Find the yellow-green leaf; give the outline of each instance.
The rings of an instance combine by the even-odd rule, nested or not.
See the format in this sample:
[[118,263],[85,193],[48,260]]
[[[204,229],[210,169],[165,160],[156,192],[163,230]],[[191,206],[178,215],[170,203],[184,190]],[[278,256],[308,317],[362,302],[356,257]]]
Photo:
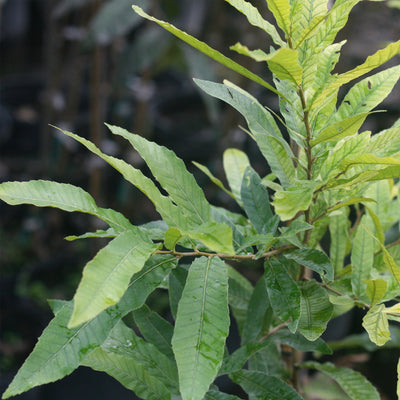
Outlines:
[[390,335],[388,319],[384,311],[385,307],[382,303],[381,305],[376,305],[371,308],[364,317],[362,325],[366,330],[369,336],[370,340],[379,346],[381,346],[391,339]]
[[387,289],[387,283],[388,282],[383,279],[379,278],[378,279],[364,280],[367,284],[367,288],[366,290],[367,294],[371,301],[371,306],[373,306],[379,303],[383,298],[386,293]]

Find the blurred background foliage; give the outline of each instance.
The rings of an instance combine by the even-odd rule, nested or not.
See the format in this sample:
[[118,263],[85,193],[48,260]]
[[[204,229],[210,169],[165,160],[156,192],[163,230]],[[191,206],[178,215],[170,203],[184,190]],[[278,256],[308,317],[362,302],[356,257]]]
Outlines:
[[[102,122],[106,121],[147,137],[174,150],[184,160],[214,204],[229,206],[230,198],[216,188],[190,162],[196,161],[205,165],[223,181],[221,154],[228,147],[239,147],[250,155],[253,166],[262,174],[269,172],[251,139],[240,127],[245,123],[235,111],[198,91],[190,78],[194,77],[217,81],[228,79],[248,90],[273,110],[277,110],[277,99],[265,90],[209,60],[180,42],[157,26],[139,18],[131,9],[132,3],[138,4],[152,15],[171,22],[254,71],[270,79],[265,67],[228,50],[238,40],[250,47],[269,48],[271,42],[259,31],[249,26],[243,16],[222,0],[0,0],[0,181],[15,180],[48,179],[75,184],[89,191],[100,206],[121,210],[136,225],[158,218],[152,206],[140,192],[125,183],[116,172],[53,129],[50,124],[72,131],[90,139],[107,153],[125,158],[137,167],[142,166],[141,159],[123,142],[109,136]],[[67,243],[62,237],[100,228],[99,222],[86,216],[26,206],[12,207],[0,203],[0,394],[4,391],[7,382],[31,350],[38,336],[51,317],[45,298],[71,298],[80,278],[82,267],[96,252],[98,244],[95,240]],[[362,2],[352,12],[349,24],[337,39],[349,39],[336,71],[341,72],[357,65],[386,42],[397,40],[400,35],[400,6],[398,0],[383,2]],[[388,126],[400,116],[400,85],[382,105],[388,112],[375,114],[368,120],[366,129],[376,131]],[[128,392],[109,391],[97,382],[90,387],[91,376],[84,375],[90,396],[100,398],[132,398]],[[57,386],[47,385],[18,398],[39,399],[52,398],[63,399]],[[252,0],[266,18],[272,20],[264,0]],[[150,299],[152,307],[164,311],[165,303],[159,297]],[[258,275],[256,269],[250,269],[247,276],[254,282]],[[348,320],[346,330],[351,331],[358,321]],[[64,396],[77,398],[77,391]],[[68,378],[61,385],[70,385]]]

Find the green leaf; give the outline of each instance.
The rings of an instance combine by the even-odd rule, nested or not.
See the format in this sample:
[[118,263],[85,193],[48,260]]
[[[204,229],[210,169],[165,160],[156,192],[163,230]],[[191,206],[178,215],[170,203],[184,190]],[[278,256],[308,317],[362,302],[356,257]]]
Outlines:
[[138,135],[133,134],[119,127],[107,125],[113,134],[121,136],[128,140],[146,162],[152,173],[168,193],[179,209],[185,216],[188,221],[189,226],[195,226],[210,221],[210,206],[205,197],[203,192],[196,182],[192,174],[188,172],[182,160],[180,159],[170,150],[153,142],[151,142]]
[[209,169],[205,166],[201,164],[194,161],[191,162],[206,175],[208,176],[211,181],[226,193],[233,198],[234,198],[232,192],[225,188],[225,187],[221,181],[213,175]]
[[275,334],[271,336],[271,340],[276,340],[282,343],[292,347],[300,351],[305,352],[319,352],[323,354],[332,354],[332,351],[328,345],[320,337],[313,341],[308,340],[298,332],[292,333],[288,330],[282,329]]
[[271,313],[271,310],[266,285],[264,278],[260,278],[255,287],[249,302],[246,321],[244,327],[241,343],[245,344],[253,342],[260,338],[265,330],[268,329],[268,321],[265,325],[265,319],[266,315]]
[[310,142],[312,146],[316,145],[323,142],[339,139],[356,134],[364,122],[366,118],[370,113],[365,113],[347,118],[333,124],[324,129],[317,137]]
[[133,274],[139,271],[143,268],[144,264],[153,252],[158,248],[159,244],[154,244],[138,228],[121,234],[114,239],[93,258],[86,266],[83,272],[83,276],[74,297],[74,310],[68,327],[75,327],[93,318],[106,308],[117,303],[125,292],[129,285],[129,281]]
[[72,302],[68,302],[57,313],[55,317],[45,329],[32,352],[26,360],[3,395],[3,399],[19,394],[40,385],[58,380],[71,373],[78,367],[85,356],[102,344],[113,327],[122,316],[118,313],[105,312],[94,319],[77,328],[70,330],[66,328],[68,322],[71,316],[73,306]]
[[147,305],[143,305],[142,307],[137,309],[132,312],[135,321],[142,335],[147,342],[153,344],[160,352],[173,359],[173,354],[171,344],[173,329],[172,325],[156,313],[150,309]]
[[165,234],[164,245],[167,249],[171,250],[175,249],[175,247],[177,243],[182,237],[183,236],[180,230],[176,228],[169,228]]
[[224,151],[223,158],[223,165],[227,179],[233,195],[237,202],[242,206],[241,193],[241,188],[244,174],[246,169],[250,164],[248,157],[243,151],[236,149],[231,148]]
[[239,332],[242,334],[247,318],[248,308],[249,304],[253,291],[253,287],[249,281],[240,273],[232,267],[228,267],[229,285],[228,297],[229,301],[229,305],[231,309],[235,319],[238,326]]
[[330,243],[330,249],[329,253],[330,257],[334,270],[335,274],[340,273],[344,266],[344,261],[346,253],[348,238],[348,207],[347,209],[339,214],[331,215],[329,218],[329,231],[331,240]]
[[247,17],[248,22],[252,25],[262,29],[273,39],[274,43],[280,46],[285,45],[281,38],[274,25],[263,19],[257,8],[256,8],[250,3],[246,1],[242,0],[225,0],[230,4]]
[[321,372],[337,382],[347,395],[353,400],[379,400],[380,397],[377,391],[371,383],[361,374],[348,368],[339,368],[330,363],[321,364],[316,362],[309,361],[300,365],[303,368],[315,369]]
[[132,227],[129,221],[121,214],[116,211],[99,208],[92,197],[87,192],[80,188],[69,184],[65,184],[41,180],[36,181],[20,182],[7,182],[0,184],[0,199],[11,205],[28,204],[32,204],[38,207],[53,207],[70,212],[77,211],[94,215],[106,222],[118,232],[122,232]]
[[275,74],[278,79],[291,81],[297,85],[301,85],[303,70],[299,63],[298,58],[298,52],[295,50],[287,48],[280,48],[280,49],[268,56],[267,62],[271,72]]
[[162,27],[173,34],[177,37],[190,45],[214,60],[240,74],[256,82],[275,93],[280,94],[276,89],[261,78],[247,69],[235,62],[209,46],[175,27],[167,22],[152,17],[144,12],[140,7],[133,5],[134,11],[141,16],[151,21],[155,22]]
[[367,217],[363,217],[361,222],[357,229],[352,245],[351,259],[351,263],[353,267],[351,277],[351,282],[354,295],[358,297],[362,296],[365,291],[366,285],[364,281],[370,278],[373,265],[374,251],[374,239],[364,226],[371,226],[371,220]]
[[92,238],[113,238],[117,236],[117,234],[114,230],[113,228],[110,228],[106,230],[98,230],[95,232],[88,232],[84,234],[77,236],[71,235],[64,238],[68,241],[73,241],[81,239]]
[[364,79],[352,87],[346,95],[341,104],[337,112],[337,118],[344,119],[360,114],[367,113],[381,103],[389,94],[399,79],[400,75],[400,66],[396,66],[385,70]]
[[343,207],[347,207],[346,206],[355,204],[368,202],[372,202],[376,203],[376,200],[366,197],[353,197],[349,199],[349,200],[337,203],[335,206],[329,207],[328,211],[330,213]]
[[153,181],[145,176],[140,170],[134,168],[129,164],[122,160],[102,153],[93,143],[73,133],[56,128],[58,129],[66,135],[74,139],[85,146],[89,150],[107,162],[123,175],[126,180],[131,183],[144,193],[153,203],[165,222],[170,226],[182,226],[186,228],[187,224],[185,218],[182,217],[182,213],[178,211],[176,206],[173,203],[169,197],[162,195]]
[[145,399],[151,399],[170,398],[171,393],[178,395],[179,391],[177,369],[173,362],[160,352],[151,344],[136,336],[132,330],[120,322],[113,330],[107,339],[100,348],[89,354],[84,360],[82,364],[97,370],[106,372],[115,378],[126,387],[134,391],[138,395]]
[[286,270],[285,264],[282,260],[273,258],[265,262],[265,281],[271,306],[277,316],[283,321],[290,321],[289,328],[293,333],[295,331],[300,317],[300,290],[295,282]]
[[290,11],[291,7],[289,1],[290,0],[267,0],[267,4],[270,11],[272,12],[279,27],[282,29],[287,37],[290,33],[290,28],[291,24],[290,17]]
[[242,182],[241,191],[241,197],[244,209],[250,221],[255,228],[257,232],[262,234],[269,233],[274,234],[276,229],[277,223],[276,218],[274,218],[269,202],[269,195],[262,183],[261,179],[255,171],[249,166],[248,166],[245,171]]
[[384,311],[386,307],[382,304],[376,305],[370,308],[364,317],[362,325],[368,333],[370,340],[379,346],[381,346],[391,339],[390,336],[389,325],[386,313]]
[[168,292],[171,312],[174,319],[176,319],[176,315],[178,304],[182,294],[186,281],[188,273],[186,269],[181,266],[179,266],[173,270],[169,276],[168,284],[169,288]]
[[206,394],[204,398],[206,400],[241,400],[236,396],[225,393],[217,391],[218,390],[210,389]]
[[377,304],[382,300],[386,293],[387,289],[387,283],[388,282],[383,279],[379,278],[376,279],[366,280],[367,285],[366,292],[371,301],[371,306],[373,306]]
[[318,184],[316,181],[296,181],[295,185],[283,191],[279,191],[275,192],[275,197],[272,203],[275,209],[275,211],[280,217],[282,221],[286,221],[295,217],[298,212],[306,210],[310,207],[312,200],[314,191]]
[[226,264],[217,257],[210,258],[202,257],[195,260],[190,268],[186,283],[178,308],[172,345],[179,372],[180,389],[183,400],[201,400],[216,376],[223,359],[225,340],[229,331],[228,292],[228,273]]
[[343,85],[371,71],[388,61],[399,53],[400,49],[400,40],[390,44],[383,49],[378,51],[372,55],[368,57],[364,63],[349,71],[338,76],[336,80],[331,83],[327,88],[320,93],[312,103],[312,107],[316,108],[325,102],[327,98],[335,94],[337,89]]
[[203,90],[210,95],[224,101],[229,104],[241,113],[245,118],[251,132],[259,147],[261,152],[267,161],[272,171],[284,187],[288,186],[293,182],[295,175],[295,169],[292,160],[293,155],[291,150],[287,143],[283,138],[281,133],[273,117],[255,98],[242,89],[227,81],[221,84],[195,79],[194,82]]
[[298,331],[308,340],[313,341],[320,337],[322,333],[326,330],[326,326],[330,319],[333,311],[333,307],[329,300],[326,290],[319,286],[315,280],[307,281],[300,287],[301,293],[301,307],[300,317],[298,325]]
[[334,271],[329,257],[325,253],[321,251],[316,249],[306,248],[298,249],[291,252],[285,253],[284,257],[295,261],[299,264],[304,266],[320,274],[321,277],[326,277],[326,280],[333,281],[334,277]]
[[256,371],[241,370],[233,374],[233,381],[238,384],[251,396],[255,396],[260,399],[271,400],[285,399],[286,400],[302,400],[302,398],[291,386],[279,379],[273,376],[267,375],[265,373]]
[[346,171],[350,168],[359,165],[363,166],[366,165],[387,165],[396,166],[400,165],[400,160],[393,157],[377,157],[371,154],[364,154],[356,157],[349,157],[345,159],[340,163],[340,167]]
[[[129,312],[142,306],[146,300],[149,294],[153,292],[161,283],[167,279],[170,273],[177,265],[178,261],[174,256],[168,255],[152,255],[146,262],[143,268],[132,276],[129,286],[125,293],[116,307],[124,315]],[[106,312],[111,309],[107,309]]]

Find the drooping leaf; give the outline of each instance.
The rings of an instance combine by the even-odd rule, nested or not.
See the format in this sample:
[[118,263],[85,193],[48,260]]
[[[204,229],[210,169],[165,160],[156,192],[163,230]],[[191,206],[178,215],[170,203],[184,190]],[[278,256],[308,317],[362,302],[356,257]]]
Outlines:
[[159,20],[145,13],[140,7],[133,5],[134,11],[141,16],[151,21],[155,22],[162,27],[173,34],[177,37],[221,64],[250,79],[256,82],[270,90],[278,94],[276,89],[261,78],[247,69],[235,62],[209,46],[175,27],[167,22]]
[[228,290],[229,305],[232,311],[234,317],[238,326],[239,332],[242,334],[247,318],[248,307],[253,291],[253,287],[249,281],[241,274],[232,267],[228,267],[229,285],[229,292]]
[[377,304],[382,300],[386,293],[387,289],[387,283],[388,282],[383,279],[379,278],[375,279],[371,279],[366,281],[367,285],[366,292],[371,301],[371,306],[373,306]]
[[22,366],[7,389],[3,394],[3,399],[19,394],[37,386],[58,380],[72,373],[80,364],[84,357],[103,343],[111,330],[121,317],[121,314],[117,313],[105,312],[94,319],[84,324],[77,328],[70,330],[66,328],[68,322],[71,316],[73,308],[72,302],[68,302],[57,312],[55,317],[45,329],[42,334],[34,349]]
[[260,278],[255,287],[249,302],[246,321],[244,326],[241,343],[245,344],[253,342],[260,338],[262,334],[269,327],[265,323],[265,318],[267,313],[271,314],[271,310],[266,285],[264,278]]
[[149,141],[138,135],[133,134],[119,127],[107,125],[113,134],[121,136],[128,140],[144,160],[156,178],[168,193],[180,210],[190,222],[190,225],[196,225],[205,223],[210,221],[210,206],[205,197],[203,192],[196,182],[192,174],[188,172],[182,160],[180,159],[170,150],[153,142]]
[[77,211],[94,215],[106,222],[118,232],[122,232],[132,227],[129,221],[121,214],[116,211],[98,207],[89,193],[78,187],[72,185],[41,180],[36,181],[20,182],[5,182],[0,185],[0,199],[11,205],[28,204],[32,204],[38,207],[53,207],[70,212]]
[[255,171],[250,166],[247,167],[243,176],[241,191],[241,197],[244,209],[246,213],[257,232],[262,233],[269,233],[274,234],[274,229],[276,229],[276,218],[274,218],[269,202],[269,194],[262,184],[261,179]]
[[300,319],[298,325],[298,331],[308,340],[313,341],[320,337],[322,333],[326,330],[326,326],[330,319],[333,311],[333,307],[329,300],[326,290],[319,286],[315,280],[311,280],[306,282],[300,287],[301,293]]
[[248,157],[243,151],[236,149],[231,148],[226,150],[223,155],[223,164],[225,173],[230,187],[236,201],[242,206],[241,193],[241,188],[244,174],[246,169],[250,164]]
[[323,277],[326,277],[327,280],[333,281],[334,277],[334,271],[329,257],[325,253],[321,251],[316,249],[306,248],[298,249],[291,252],[286,253],[284,257],[295,261],[299,264],[304,266],[318,273]]
[[303,211],[308,209],[312,201],[314,191],[316,188],[318,183],[315,181],[296,181],[295,185],[283,191],[279,191],[275,192],[275,196],[272,203],[275,209],[275,211],[283,222],[294,218],[299,211]]
[[265,20],[261,15],[256,7],[254,7],[251,3],[244,0],[225,0],[230,4],[247,17],[248,22],[252,25],[260,28],[270,35],[273,40],[276,44],[280,46],[285,45],[281,38],[274,25]]
[[182,294],[186,281],[188,273],[186,269],[179,265],[178,267],[173,270],[169,276],[168,282],[169,288],[168,292],[171,312],[174,319],[176,319],[176,315],[178,304]]
[[129,281],[133,274],[139,271],[143,268],[145,262],[158,247],[158,244],[153,244],[145,234],[137,228],[135,230],[131,230],[121,234],[114,239],[95,256],[86,266],[83,272],[83,276],[74,297],[74,310],[68,327],[75,327],[93,318],[105,309],[117,303],[125,292],[129,285]]
[[164,355],[157,350],[153,345],[136,336],[134,332],[120,321],[113,330],[102,346],[91,353],[85,358],[82,364],[97,370],[106,372],[115,378],[126,387],[145,399],[151,399],[170,398],[171,393],[177,395],[179,391],[177,370],[175,364]]
[[241,370],[233,374],[233,381],[238,384],[251,396],[253,396],[267,400],[275,400],[279,399],[292,400],[302,400],[302,397],[289,385],[276,377],[268,375],[262,372],[255,371]]
[[223,359],[225,340],[228,334],[229,328],[228,295],[228,273],[226,264],[217,257],[210,258],[202,257],[195,260],[190,268],[185,287],[179,302],[172,344],[179,373],[180,390],[183,400],[201,400],[216,376]]
[[378,392],[372,384],[361,374],[348,368],[340,368],[335,366],[331,363],[326,363],[322,364],[310,361],[302,364],[301,367],[306,368],[315,369],[321,372],[336,381],[339,385],[352,400],[379,400],[380,398]]
[[344,267],[344,260],[345,258],[348,239],[348,224],[349,224],[347,216],[348,212],[348,207],[347,209],[339,214],[337,214],[330,216],[329,221],[329,229],[331,241],[330,242],[330,249],[329,253],[330,257],[334,270],[335,274],[339,274]]
[[237,110],[245,117],[250,130],[259,147],[261,152],[267,161],[272,171],[278,178],[283,186],[286,187],[294,180],[295,174],[294,166],[291,158],[294,157],[290,148],[284,139],[272,115],[252,96],[235,85],[227,81],[221,84],[195,79],[194,82],[203,90],[210,95],[224,101],[229,104]]
[[164,246],[168,249],[172,250],[176,248],[175,247],[178,241],[182,238],[183,234],[182,233],[179,229],[175,228],[170,228],[166,231],[164,241]]
[[158,350],[173,360],[173,354],[171,344],[173,329],[172,325],[155,312],[151,310],[147,305],[143,305],[142,307],[137,309],[132,312],[135,322],[144,338],[148,343],[152,343]]
[[275,334],[271,336],[271,340],[276,340],[282,343],[292,347],[300,351],[305,352],[314,351],[319,352],[323,354],[332,354],[332,351],[328,345],[320,337],[313,341],[308,340],[298,332],[292,333],[288,330],[282,329]]
[[362,221],[358,227],[352,244],[351,261],[353,268],[351,276],[351,281],[354,294],[359,298],[365,291],[366,285],[364,281],[365,280],[370,278],[373,265],[374,245],[375,245],[374,240],[370,233],[366,230],[365,225],[370,228],[371,223],[370,219],[363,217]]
[[283,260],[273,258],[265,262],[265,281],[271,306],[277,316],[283,321],[290,321],[289,328],[293,333],[296,329],[300,316],[300,291],[296,283],[287,271]]
[[359,165],[363,166],[370,165],[385,165],[396,166],[400,165],[400,160],[393,157],[377,157],[371,154],[364,154],[356,157],[349,157],[343,160],[340,164],[340,169],[347,170],[352,167]]

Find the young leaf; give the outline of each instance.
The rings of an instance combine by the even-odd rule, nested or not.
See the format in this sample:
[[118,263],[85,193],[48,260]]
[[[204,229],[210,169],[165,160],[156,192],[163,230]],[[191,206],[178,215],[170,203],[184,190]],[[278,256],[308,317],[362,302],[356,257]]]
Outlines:
[[290,28],[291,24],[290,17],[290,11],[291,7],[289,1],[290,0],[267,0],[268,7],[274,16],[278,26],[282,29],[287,37],[290,33]]
[[36,181],[20,182],[7,182],[0,184],[0,199],[11,205],[28,204],[32,204],[38,207],[53,207],[70,212],[77,211],[94,215],[106,222],[118,232],[122,232],[132,227],[129,221],[121,214],[116,211],[99,208],[90,194],[78,187],[69,184],[65,184],[41,180]]
[[283,138],[281,133],[272,115],[252,96],[243,90],[231,83],[227,81],[221,84],[195,79],[194,82],[203,90],[210,95],[224,101],[229,104],[241,113],[245,118],[251,132],[259,147],[261,152],[267,161],[272,171],[284,187],[288,186],[293,182],[295,175],[295,169],[292,160],[293,155],[291,150],[287,143]]
[[280,93],[272,86],[258,76],[253,73],[204,43],[182,31],[167,22],[159,20],[145,13],[140,7],[133,5],[134,11],[141,16],[151,21],[155,22],[162,27],[173,34],[177,37],[221,64],[250,79],[256,82],[275,93],[278,94]]
[[244,0],[225,0],[230,4],[247,17],[249,23],[252,25],[260,28],[270,35],[276,45],[283,46],[284,44],[281,38],[274,25],[273,25],[264,19],[263,18],[256,7],[254,7],[251,3]]
[[276,377],[268,375],[262,372],[256,371],[241,370],[233,374],[233,381],[238,384],[252,397],[263,399],[274,399],[297,400],[302,400],[303,398],[289,385]]
[[269,194],[262,184],[261,179],[255,171],[249,166],[248,166],[245,171],[242,182],[241,191],[241,197],[244,209],[250,221],[255,228],[257,232],[262,234],[269,233],[273,234],[277,224],[276,218],[274,218],[269,202]]
[[275,313],[282,321],[286,321],[290,320],[289,329],[293,332],[295,332],[300,316],[300,291],[297,285],[287,271],[284,263],[282,260],[273,258],[265,262],[265,281],[271,306]]
[[382,300],[386,293],[387,289],[387,283],[388,282],[383,279],[380,278],[376,279],[366,280],[367,285],[366,292],[371,301],[371,306],[373,306],[377,304]]
[[275,74],[278,79],[291,81],[297,85],[300,85],[302,81],[303,70],[299,63],[298,58],[298,52],[295,50],[287,48],[282,48],[268,56],[267,61],[270,71]]
[[249,160],[247,156],[243,151],[236,149],[231,148],[226,150],[223,155],[223,164],[226,176],[234,197],[238,203],[238,204],[242,205],[241,194],[241,189],[243,178],[246,168],[250,166]]
[[275,209],[275,211],[283,222],[294,218],[299,211],[303,211],[308,209],[312,201],[314,191],[316,188],[318,183],[315,181],[297,181],[295,185],[283,191],[279,191],[275,192],[275,197],[272,203]]
[[83,272],[83,276],[74,297],[74,310],[68,327],[74,327],[93,318],[106,308],[117,303],[125,292],[129,285],[129,281],[133,274],[139,271],[143,268],[144,264],[153,252],[158,248],[158,244],[154,244],[137,228],[120,235],[111,241],[106,247],[99,251],[95,257],[87,264]]
[[356,134],[364,122],[369,113],[365,113],[350,117],[335,123],[331,125],[326,128],[314,139],[310,142],[312,146],[314,146],[320,143],[339,139]]
[[330,259],[326,254],[321,251],[316,249],[306,248],[298,249],[291,252],[286,253],[284,257],[295,261],[299,264],[304,266],[320,274],[321,277],[325,277],[328,281],[333,281],[334,277],[334,271]]
[[308,340],[313,341],[320,337],[322,333],[326,330],[326,326],[330,319],[333,311],[333,307],[329,300],[326,290],[319,286],[315,280],[307,281],[300,287],[301,293],[301,308],[300,317],[298,325],[298,331]]
[[179,373],[180,390],[183,400],[201,400],[216,376],[223,359],[225,340],[228,334],[229,328],[228,295],[228,273],[226,264],[217,257],[209,258],[202,257],[195,260],[190,268],[186,283],[178,308],[172,344]]
[[326,363],[322,364],[310,361],[305,363],[301,364],[301,368],[306,368],[315,369],[321,372],[337,382],[339,385],[352,400],[379,400],[380,397],[377,391],[371,383],[361,374],[348,368],[340,368],[335,366],[331,363]]
[[104,312],[94,319],[76,328],[69,330],[66,327],[72,313],[73,306],[72,302],[67,302],[57,314],[43,332],[33,351],[26,360],[9,386],[3,394],[3,399],[14,396],[40,385],[58,380],[71,373],[78,367],[85,356],[102,344],[107,337],[109,333],[121,317],[121,314],[117,312]]
[[390,334],[388,321],[386,313],[384,312],[385,306],[382,304],[376,305],[370,308],[364,317],[362,324],[369,336],[370,340],[379,346],[383,345],[390,340]]
[[173,359],[173,354],[171,344],[173,329],[172,325],[155,312],[151,311],[147,305],[143,305],[141,308],[137,309],[132,312],[135,322],[144,338],[149,343],[153,344],[160,352]]

